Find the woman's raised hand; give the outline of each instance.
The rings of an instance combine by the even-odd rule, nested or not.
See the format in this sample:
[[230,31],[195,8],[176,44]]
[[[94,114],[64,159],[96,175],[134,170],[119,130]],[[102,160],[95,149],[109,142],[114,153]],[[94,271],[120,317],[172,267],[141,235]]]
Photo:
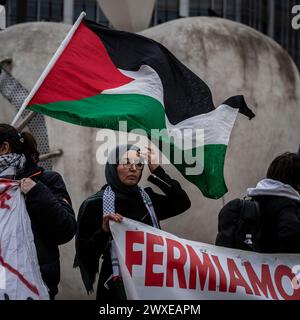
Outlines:
[[144,152],[140,151],[138,155],[145,159],[146,159],[150,172],[152,173],[159,165],[155,154],[151,147],[147,147],[146,145],[146,152]]

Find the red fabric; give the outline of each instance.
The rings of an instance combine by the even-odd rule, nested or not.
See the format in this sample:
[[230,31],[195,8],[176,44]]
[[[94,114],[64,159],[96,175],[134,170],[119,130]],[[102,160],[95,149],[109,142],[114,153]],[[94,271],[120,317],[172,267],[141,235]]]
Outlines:
[[113,63],[108,54],[105,47],[98,36],[94,33],[82,22],[76,31],[68,45],[63,52],[37,92],[31,100],[28,105],[39,104],[45,104],[53,102],[78,100],[96,95],[107,89],[115,88],[126,84],[132,81],[133,79],[122,74]]

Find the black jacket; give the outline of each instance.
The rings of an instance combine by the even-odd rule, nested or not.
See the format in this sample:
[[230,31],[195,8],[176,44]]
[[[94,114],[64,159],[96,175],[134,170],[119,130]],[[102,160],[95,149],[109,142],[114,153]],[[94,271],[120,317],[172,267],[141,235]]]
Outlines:
[[275,196],[257,196],[253,198],[259,202],[262,216],[261,248],[260,252],[267,253],[300,253],[300,202],[285,197]]
[[50,298],[54,298],[58,291],[57,287],[60,280],[59,245],[66,243],[72,239],[76,232],[76,221],[74,212],[71,205],[71,200],[61,175],[53,171],[46,171],[42,168],[34,165],[30,165],[25,168],[25,172],[16,179],[28,177],[36,173],[41,173],[31,178],[37,183],[25,196],[26,207],[31,220],[31,224],[39,263],[42,277],[50,292]]
[[[109,239],[109,235],[101,230],[103,210],[103,191],[106,186],[100,191],[83,202],[80,208],[78,216],[78,229],[76,237],[76,254],[74,266],[79,266],[84,284],[88,292],[93,291],[93,284],[95,280],[95,276],[99,269],[99,259],[102,254],[104,261],[103,261],[99,278],[97,293],[97,299],[104,300],[114,300],[114,291],[105,289],[104,284],[112,273],[112,269],[110,257]],[[187,210],[191,204],[189,199],[186,193],[177,181],[170,178],[160,166],[149,176],[148,180],[156,185],[163,191],[165,195],[157,194],[150,188],[144,188],[150,197],[158,220],[163,220],[177,215]],[[116,193],[115,204],[116,212],[124,216],[147,224],[152,225],[151,219],[140,195],[138,194],[132,197],[127,196]]]

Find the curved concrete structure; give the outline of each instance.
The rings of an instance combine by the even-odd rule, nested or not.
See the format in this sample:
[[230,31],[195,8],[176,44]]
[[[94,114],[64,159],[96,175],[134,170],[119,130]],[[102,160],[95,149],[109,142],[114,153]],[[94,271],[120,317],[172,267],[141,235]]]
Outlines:
[[[233,131],[227,154],[225,166],[225,175],[229,191],[223,199],[217,200],[204,199],[195,187],[186,181],[170,166],[165,169],[178,179],[191,196],[192,207],[188,212],[163,223],[163,228],[186,238],[204,242],[214,242],[217,229],[217,214],[224,202],[238,196],[243,196],[246,188],[255,185],[258,179],[262,178],[270,161],[279,153],[298,150],[300,139],[300,84],[299,73],[289,55],[277,44],[267,37],[246,26],[222,19],[199,17],[176,20],[147,30],[142,34],[161,42],[210,86],[216,105],[232,95],[243,94],[257,116],[251,121],[240,115]],[[103,166],[98,165],[95,154],[101,143],[96,141],[97,130],[68,124],[46,117],[46,123],[51,149],[63,148],[64,156],[53,161],[53,168],[62,173],[68,186],[76,210],[84,199],[98,189],[104,182],[104,173]],[[70,27],[62,24],[48,23],[29,23],[11,27],[0,33],[0,62],[6,59],[12,58],[11,72],[27,89],[31,88]],[[62,277],[60,298],[86,298],[78,271],[71,268],[74,254],[74,243],[61,247]],[[10,122],[15,112],[14,108],[0,94],[0,121]],[[141,183],[147,184],[144,178]]]

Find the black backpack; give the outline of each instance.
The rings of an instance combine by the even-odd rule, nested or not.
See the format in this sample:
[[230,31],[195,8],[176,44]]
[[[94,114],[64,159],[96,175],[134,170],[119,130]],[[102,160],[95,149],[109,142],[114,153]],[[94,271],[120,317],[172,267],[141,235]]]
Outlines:
[[215,245],[249,251],[260,252],[262,218],[258,202],[250,198],[244,199],[235,199],[226,204],[221,210],[218,216],[218,233]]

